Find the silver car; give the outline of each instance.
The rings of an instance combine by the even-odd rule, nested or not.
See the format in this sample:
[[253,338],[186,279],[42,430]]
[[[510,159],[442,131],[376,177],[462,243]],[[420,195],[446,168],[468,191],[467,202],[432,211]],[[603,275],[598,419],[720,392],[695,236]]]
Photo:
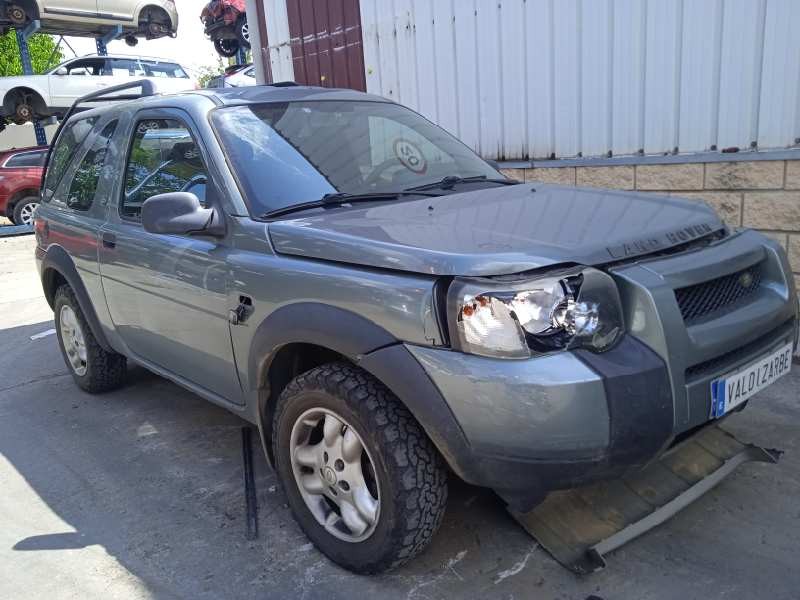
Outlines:
[[798,303],[787,255],[778,243],[752,230],[731,230],[703,203],[636,193],[511,181],[446,132],[404,106],[361,92],[308,87],[256,86],[151,97],[79,113],[68,120],[54,141],[36,219],[37,260],[64,359],[78,387],[96,394],[123,384],[127,361],[134,361],[257,424],[269,462],[275,467],[295,517],[309,538],[330,558],[353,571],[372,573],[395,567],[425,549],[443,519],[449,476],[492,489],[516,512],[527,512],[550,492],[639,471],[681,440],[762,399],[756,393],[788,372],[797,342]]
[[139,37],[150,39],[166,36],[175,36],[178,26],[178,15],[174,0],[3,0],[0,4],[0,29],[10,27],[21,27],[34,20],[40,20],[42,33],[85,35],[89,34],[102,35],[118,24],[129,39]]

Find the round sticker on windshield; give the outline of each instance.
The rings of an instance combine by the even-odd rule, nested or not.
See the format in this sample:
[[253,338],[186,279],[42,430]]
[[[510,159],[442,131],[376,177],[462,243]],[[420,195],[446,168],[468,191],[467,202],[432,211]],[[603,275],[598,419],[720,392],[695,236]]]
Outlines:
[[427,162],[420,148],[413,143],[405,139],[399,138],[394,143],[394,152],[398,159],[406,168],[415,173],[422,174],[426,172],[427,168]]

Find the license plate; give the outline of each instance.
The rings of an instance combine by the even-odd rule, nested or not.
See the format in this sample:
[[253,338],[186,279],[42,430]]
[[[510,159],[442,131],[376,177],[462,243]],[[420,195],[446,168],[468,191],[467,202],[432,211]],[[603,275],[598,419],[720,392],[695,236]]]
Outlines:
[[722,416],[749,399],[758,392],[788,373],[791,366],[793,345],[790,343],[770,354],[763,357],[735,372],[730,373],[711,382],[711,418],[717,418]]

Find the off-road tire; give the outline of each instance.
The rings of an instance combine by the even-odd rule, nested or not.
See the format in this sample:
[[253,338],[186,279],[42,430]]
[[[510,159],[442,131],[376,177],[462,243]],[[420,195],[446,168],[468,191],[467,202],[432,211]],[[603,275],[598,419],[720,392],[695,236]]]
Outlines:
[[[299,375],[288,384],[278,399],[272,426],[273,451],[278,474],[297,522],[312,542],[327,556],[342,567],[358,573],[379,573],[398,567],[418,554],[428,545],[441,523],[447,501],[447,470],[439,453],[406,407],[378,380],[350,363],[337,362],[323,365]],[[381,490],[380,511],[376,527],[368,538],[359,542],[343,541],[328,533],[315,518],[303,500],[293,474],[289,449],[292,428],[298,417],[308,410],[320,407],[334,411],[346,419],[358,433],[374,462],[375,473]]]
[[[98,343],[83,313],[72,289],[67,285],[62,285],[57,289],[54,300],[55,327],[61,351],[68,369],[77,385],[86,392],[93,393],[101,393],[111,391],[121,386],[124,381],[126,373],[126,358],[116,352],[104,350]],[[86,371],[82,376],[77,374],[70,364],[66,352],[59,321],[61,309],[65,304],[69,306],[75,314],[85,341],[87,358]]]

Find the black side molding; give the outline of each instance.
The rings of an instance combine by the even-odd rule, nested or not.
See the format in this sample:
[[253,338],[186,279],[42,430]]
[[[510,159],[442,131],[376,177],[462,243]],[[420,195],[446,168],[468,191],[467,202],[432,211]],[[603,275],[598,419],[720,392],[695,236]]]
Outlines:
[[104,350],[113,351],[104,334],[89,296],[72,260],[65,250],[59,246],[51,246],[44,254],[42,262],[42,281],[48,303],[52,306],[52,300],[55,289],[47,289],[51,284],[48,280],[48,271],[54,271],[63,277],[73,290],[83,313],[97,341]]

